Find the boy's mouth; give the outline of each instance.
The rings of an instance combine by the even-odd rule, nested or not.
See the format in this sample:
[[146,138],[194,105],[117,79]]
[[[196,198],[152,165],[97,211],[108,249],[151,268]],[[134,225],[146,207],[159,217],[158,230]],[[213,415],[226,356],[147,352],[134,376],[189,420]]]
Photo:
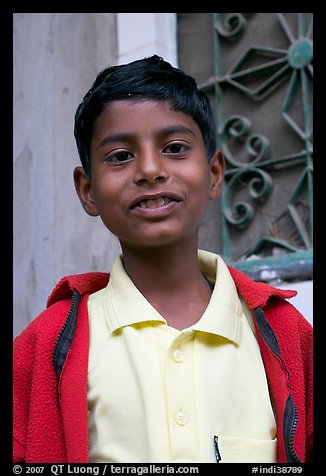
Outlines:
[[156,199],[152,199],[144,200],[141,201],[136,205],[142,208],[156,208],[161,207],[172,201],[170,198],[166,197],[160,197]]
[[162,194],[157,195],[147,195],[141,196],[137,199],[132,202],[130,209],[140,208],[143,209],[154,209],[163,207],[173,203],[178,203],[182,201],[182,198],[178,196],[173,194],[168,194],[166,195]]

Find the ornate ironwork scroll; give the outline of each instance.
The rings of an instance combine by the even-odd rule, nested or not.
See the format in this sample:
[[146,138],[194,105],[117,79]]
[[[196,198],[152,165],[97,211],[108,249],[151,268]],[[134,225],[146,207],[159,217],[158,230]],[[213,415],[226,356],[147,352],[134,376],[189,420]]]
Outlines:
[[215,13],[214,18],[215,62],[215,75],[201,87],[214,89],[218,130],[218,143],[224,154],[226,162],[226,173],[221,202],[223,255],[228,261],[260,280],[312,278],[313,196],[313,138],[312,105],[313,53],[312,31],[313,15],[307,13]]

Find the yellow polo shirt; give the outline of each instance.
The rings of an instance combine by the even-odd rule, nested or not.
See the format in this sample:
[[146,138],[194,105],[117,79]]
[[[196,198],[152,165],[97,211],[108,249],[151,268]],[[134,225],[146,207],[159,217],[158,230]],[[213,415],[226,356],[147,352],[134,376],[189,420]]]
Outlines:
[[90,341],[88,381],[89,430],[89,462],[142,463],[185,463],[216,462],[214,436],[218,436],[218,448],[222,463],[233,462],[271,463],[276,461],[276,425],[259,348],[250,321],[250,314],[239,299],[235,285],[226,265],[218,255],[199,250],[198,254],[201,271],[215,286],[208,306],[198,323],[181,331],[171,327],[138,290],[125,272],[120,255],[114,262],[108,286],[89,297]]

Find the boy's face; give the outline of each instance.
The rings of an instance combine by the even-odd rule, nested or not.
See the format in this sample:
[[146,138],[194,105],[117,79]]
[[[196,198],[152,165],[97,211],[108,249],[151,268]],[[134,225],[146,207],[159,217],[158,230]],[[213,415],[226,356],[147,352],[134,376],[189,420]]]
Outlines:
[[82,167],[76,167],[74,174],[77,193],[86,212],[93,216],[100,215],[102,220],[109,230],[118,237],[123,247],[148,247],[168,245],[195,236],[209,200],[218,197],[223,176],[223,156],[218,151],[209,164],[207,158],[202,135],[199,128],[190,116],[170,109],[170,103],[152,100],[128,101],[123,100],[110,103],[96,121],[91,144],[91,180],[87,177]]

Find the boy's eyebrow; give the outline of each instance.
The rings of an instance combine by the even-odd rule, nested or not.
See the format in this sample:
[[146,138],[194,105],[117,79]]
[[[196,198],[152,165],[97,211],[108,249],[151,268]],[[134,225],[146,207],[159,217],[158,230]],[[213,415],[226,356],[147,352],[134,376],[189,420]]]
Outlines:
[[[105,137],[101,140],[96,149],[98,149],[109,143],[116,142],[122,142],[131,138],[134,136],[132,133],[119,133],[115,134],[112,134]],[[191,134],[194,138],[196,136],[192,129],[182,125],[175,125],[177,126],[172,126],[161,129],[159,129],[158,134],[164,136],[176,133],[186,133]]]

